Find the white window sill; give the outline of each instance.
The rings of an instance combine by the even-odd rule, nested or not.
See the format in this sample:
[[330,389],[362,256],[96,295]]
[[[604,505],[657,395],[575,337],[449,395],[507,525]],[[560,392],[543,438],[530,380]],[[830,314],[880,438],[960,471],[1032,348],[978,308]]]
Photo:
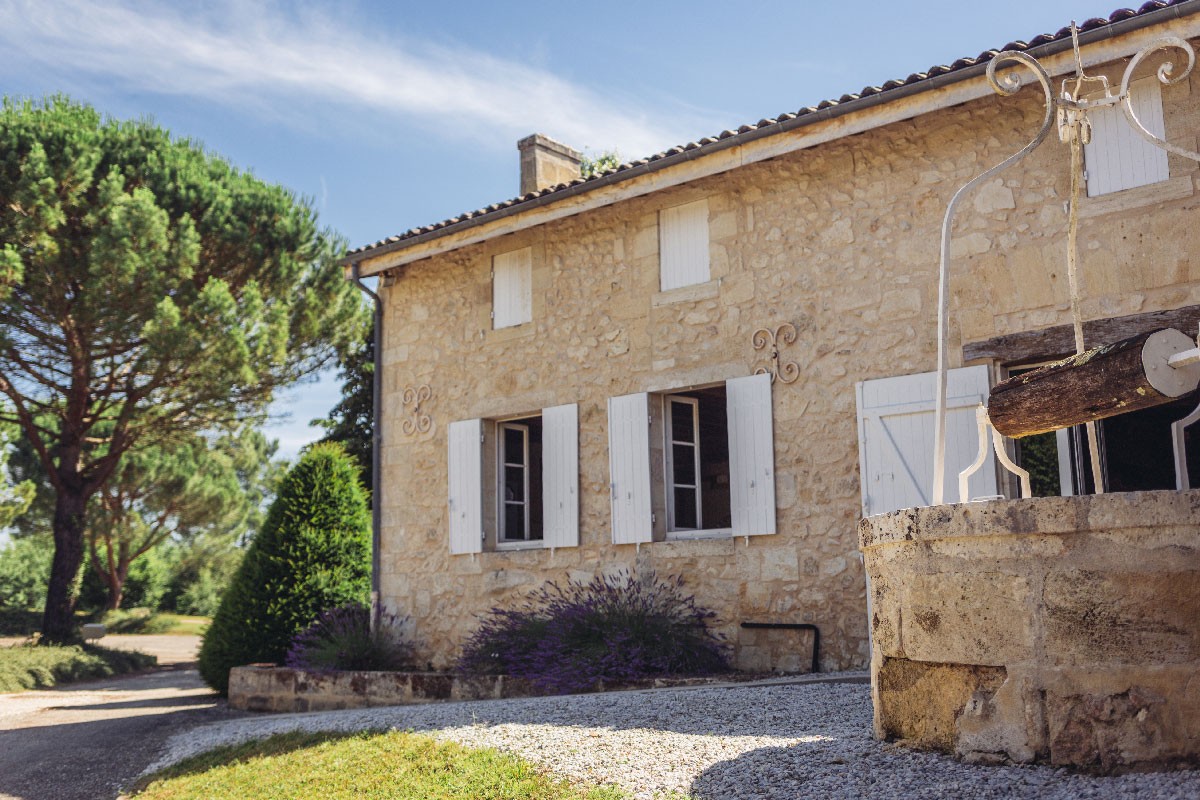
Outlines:
[[705,539],[711,539],[732,538],[732,528],[723,528],[721,529],[712,529],[692,531],[688,530],[680,531],[668,531],[666,537],[667,541],[679,541]]
[[658,292],[652,297],[652,308],[679,302],[690,302],[718,297],[721,279],[714,279],[703,283],[684,286]]
[[494,328],[486,332],[486,341],[489,343],[499,343],[528,337],[532,337],[536,333],[537,327],[533,322],[526,322],[518,325],[507,326],[502,328]]
[[1127,211],[1160,203],[1190,197],[1194,194],[1194,185],[1192,175],[1188,174],[1155,183],[1082,199],[1079,209],[1079,218],[1091,218],[1111,213]]
[[544,548],[543,540],[532,540],[526,541],[522,540],[520,541],[506,541],[497,543],[496,548],[497,551],[510,551],[540,549]]

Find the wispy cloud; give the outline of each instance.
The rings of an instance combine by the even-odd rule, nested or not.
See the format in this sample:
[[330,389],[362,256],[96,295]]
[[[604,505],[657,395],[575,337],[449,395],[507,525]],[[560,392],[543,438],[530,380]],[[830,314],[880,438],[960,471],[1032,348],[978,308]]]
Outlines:
[[506,146],[536,129],[574,145],[602,149],[615,147],[628,156],[644,155],[714,130],[708,114],[680,109],[668,113],[656,104],[656,111],[562,79],[542,69],[461,46],[407,40],[346,21],[355,15],[336,17],[309,6],[283,6],[224,2],[192,4],[70,0],[14,0],[0,3],[0,44],[9,70],[18,62],[81,82],[88,79],[136,91],[188,97],[285,116],[290,105],[335,107],[345,112],[374,115],[382,120],[435,127],[441,135],[481,142],[502,142]]

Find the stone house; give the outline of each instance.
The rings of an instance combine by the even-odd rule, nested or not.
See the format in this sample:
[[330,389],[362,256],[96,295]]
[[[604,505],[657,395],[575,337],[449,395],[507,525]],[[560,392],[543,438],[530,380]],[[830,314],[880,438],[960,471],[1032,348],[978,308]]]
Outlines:
[[[384,604],[409,616],[429,662],[446,667],[486,609],[513,601],[539,585],[624,569],[683,576],[700,603],[715,610],[743,670],[805,670],[812,655],[811,625],[820,629],[820,669],[863,667],[869,659],[866,590],[856,531],[860,516],[929,502],[939,229],[948,201],[960,185],[1025,145],[1041,124],[1044,104],[1036,82],[1009,98],[995,95],[983,74],[993,51],[682,146],[586,180],[577,179],[579,153],[539,135],[521,141],[521,197],[357,249],[344,262],[355,276],[380,276],[382,390],[377,589]],[[1010,370],[1071,352],[1064,237],[1069,179],[1066,149],[1051,141],[968,199],[953,238],[950,488],[975,453],[974,408]],[[1195,333],[1200,274],[1195,163],[1156,151],[1100,113],[1086,154],[1088,186],[1080,238],[1085,317],[1092,344],[1166,321]],[[1088,69],[1118,83],[1128,57],[1158,36],[1200,37],[1200,8],[1193,2],[1151,4],[1082,26],[1082,54]],[[1156,409],[1103,427],[1112,488],[1163,488],[1171,451],[1156,444],[1170,420]],[[1194,149],[1200,116],[1195,77],[1164,87],[1153,76],[1154,60],[1134,86],[1146,118],[1172,141]],[[1040,448],[1052,492],[1078,492],[1079,443],[1068,432]],[[1035,54],[1058,81],[1075,67],[1066,30],[1006,46]],[[1012,493],[991,464],[971,482],[972,497]]]

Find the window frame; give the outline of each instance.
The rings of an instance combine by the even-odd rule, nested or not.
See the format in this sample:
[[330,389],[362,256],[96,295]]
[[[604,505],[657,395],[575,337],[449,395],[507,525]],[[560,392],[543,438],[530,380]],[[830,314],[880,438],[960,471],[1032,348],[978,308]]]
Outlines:
[[[531,522],[532,516],[530,486],[532,467],[530,460],[530,427],[523,421],[531,418],[526,417],[521,420],[500,421],[496,423],[497,437],[497,501],[498,509],[496,530],[497,534],[497,546],[511,544],[527,544],[531,542],[541,542],[541,539],[531,539]],[[508,485],[507,476],[509,468],[520,468],[522,475],[522,494],[520,501],[510,501],[506,495]],[[508,505],[519,505],[522,509],[522,528],[520,537],[511,536],[507,530],[507,509]],[[506,432],[513,431],[521,434],[521,463],[509,462]]]
[[[697,533],[705,530],[701,492],[701,443],[698,398],[676,395],[664,395],[663,400],[664,407],[665,471],[664,483],[666,494],[667,522],[667,533]],[[693,493],[696,528],[680,527],[677,523],[676,488],[690,489]],[[693,484],[681,484],[676,479],[676,463],[674,455],[676,444],[692,447]],[[674,404],[690,407],[692,441],[681,441],[674,438]]]
[[[703,510],[704,498],[701,479],[703,460],[701,455],[704,442],[700,431],[700,399],[677,393],[716,389],[720,389],[724,397],[724,414],[728,416],[728,397],[727,380],[714,383],[688,386],[654,394],[659,399],[662,425],[663,454],[663,475],[660,494],[665,508],[665,524],[662,534],[666,541],[730,538],[733,534],[733,525],[722,527],[705,527]],[[692,422],[695,441],[693,458],[695,485],[691,486],[674,482],[673,426],[671,406],[673,402],[689,405],[692,410]],[[697,528],[680,528],[676,525],[675,494],[674,490],[677,485],[693,489],[695,495]],[[731,449],[733,445],[731,433],[727,426],[725,434],[726,446]],[[726,487],[732,503],[732,485],[727,481]]]

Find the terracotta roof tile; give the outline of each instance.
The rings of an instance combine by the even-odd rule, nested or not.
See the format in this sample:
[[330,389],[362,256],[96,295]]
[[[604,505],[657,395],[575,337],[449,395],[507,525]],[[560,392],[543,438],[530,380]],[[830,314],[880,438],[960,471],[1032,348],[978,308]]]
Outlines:
[[[688,151],[701,150],[726,140],[744,135],[826,109],[888,92],[987,62],[1003,50],[1026,50],[1070,38],[1070,27],[1064,27],[1053,33],[1038,34],[1027,42],[1018,40],[1007,44],[999,50],[986,50],[975,57],[963,57],[947,65],[935,65],[922,72],[911,73],[907,78],[889,80],[879,86],[868,86],[855,93],[844,94],[838,100],[826,99],[817,104],[739,127],[736,131],[727,129],[714,136],[707,136],[640,159],[628,162],[585,179],[579,179],[507,200],[436,223],[416,228],[349,251],[347,260],[370,251],[440,230],[573,187],[590,183]],[[1150,0],[1135,10],[1124,8],[1113,11],[1108,18],[1091,18],[1079,24],[1080,31],[1084,32],[1174,6],[1187,4],[1196,0]]]

